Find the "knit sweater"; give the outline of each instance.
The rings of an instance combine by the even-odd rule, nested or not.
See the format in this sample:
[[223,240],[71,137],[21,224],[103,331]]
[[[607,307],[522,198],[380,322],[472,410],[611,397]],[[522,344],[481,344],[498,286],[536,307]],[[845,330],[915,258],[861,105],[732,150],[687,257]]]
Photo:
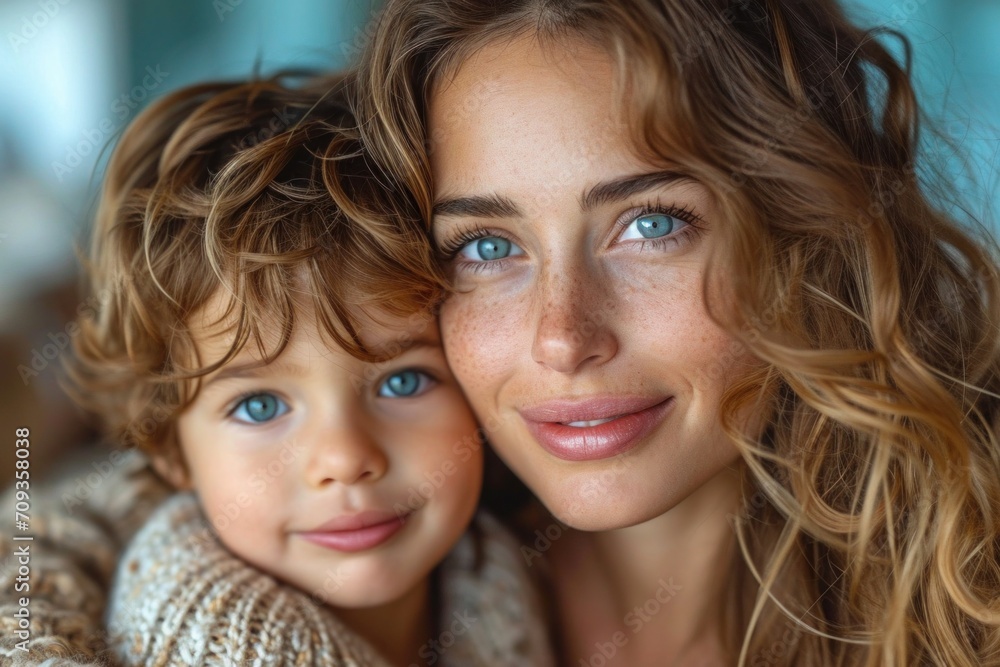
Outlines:
[[[80,452],[76,459],[66,463],[61,474],[42,484],[32,480],[31,493],[30,592],[15,591],[19,570],[17,549],[25,543],[12,541],[9,536],[16,535],[13,511],[0,512],[0,531],[9,537],[0,540],[0,665],[14,667],[117,667],[121,664],[110,647],[118,638],[106,632],[103,618],[114,572],[124,548],[172,493],[140,453],[91,448]],[[20,608],[19,597],[30,596],[30,638],[24,644],[16,632],[21,621],[14,615]],[[533,643],[546,626],[536,619],[516,618],[515,627],[526,627]],[[459,582],[445,585],[444,599],[453,606],[443,614],[449,616],[464,596],[447,588],[463,585]],[[13,488],[0,496],[0,507],[14,508]],[[495,607],[503,610],[511,601],[506,598]],[[457,548],[451,556],[462,559],[463,548]],[[451,654],[452,664],[458,664],[458,653]],[[548,664],[543,654],[536,664]],[[504,645],[515,645],[509,638]]]
[[[194,495],[186,493],[174,496],[158,508],[127,549],[121,560],[109,603],[108,625],[119,660],[126,666],[214,666],[242,665],[257,667],[332,665],[348,667],[389,667],[368,643],[340,623],[329,608],[314,601],[310,596],[249,565],[228,551],[211,531]],[[552,665],[537,595],[529,583],[515,540],[491,516],[481,513],[476,519],[477,530],[467,532],[442,565],[440,574],[442,607],[441,636],[423,645],[422,657],[432,664],[458,667]]]
[[[111,581],[122,549],[153,511],[172,491],[153,471],[146,458],[135,451],[123,452],[106,448],[81,448],[74,459],[67,461],[60,473],[43,483],[31,479],[29,532],[14,531],[14,489],[6,491],[0,499],[0,529],[5,537],[0,540],[0,665],[14,667],[73,667],[114,666],[118,664],[110,652],[102,618]],[[30,544],[28,592],[15,590],[20,567],[17,549]],[[21,620],[17,616],[21,596],[29,598],[29,640],[17,636]],[[30,542],[12,541],[14,534],[33,536]]]

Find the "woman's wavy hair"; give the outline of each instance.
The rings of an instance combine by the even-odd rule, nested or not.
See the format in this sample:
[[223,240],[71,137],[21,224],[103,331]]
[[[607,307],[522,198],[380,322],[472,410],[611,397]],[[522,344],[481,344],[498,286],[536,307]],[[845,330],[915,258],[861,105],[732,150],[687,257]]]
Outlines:
[[[428,221],[433,201],[429,159],[443,136],[427,136],[427,101],[441,81],[487,43],[527,36],[547,43],[580,38],[604,47],[617,62],[620,98],[645,158],[686,172],[709,188],[719,204],[722,256],[715,257],[705,295],[727,295],[710,304],[713,314],[763,364],[729,388],[721,408],[723,422],[745,460],[744,503],[735,525],[742,553],[732,586],[739,622],[732,636],[740,665],[923,665],[1000,665],[1000,449],[996,439],[1000,387],[999,284],[996,245],[978,225],[959,224],[938,177],[922,158],[921,117],[909,75],[909,45],[894,31],[856,28],[833,0],[388,0],[357,72],[356,109],[372,157],[414,192]],[[752,408],[767,416],[766,427],[752,432],[735,418]],[[903,44],[902,64],[879,39],[888,36]]]
[[[175,417],[197,394],[199,379],[223,366],[247,345],[255,345],[264,360],[273,360],[287,345],[296,322],[296,305],[304,298],[312,303],[322,329],[340,346],[361,359],[376,360],[387,354],[366,349],[358,333],[381,313],[431,322],[445,283],[436,266],[413,195],[388,189],[388,181],[372,168],[361,146],[340,75],[316,77],[287,73],[270,78],[232,83],[209,83],[182,88],[149,106],[125,131],[110,160],[99,202],[89,255],[85,260],[93,309],[82,316],[69,365],[70,389],[79,402],[100,416],[109,435],[127,446],[136,446],[183,467],[176,441]],[[228,306],[220,319],[234,335],[228,355],[209,364],[200,359],[191,330],[191,318],[216,294],[228,295]]]

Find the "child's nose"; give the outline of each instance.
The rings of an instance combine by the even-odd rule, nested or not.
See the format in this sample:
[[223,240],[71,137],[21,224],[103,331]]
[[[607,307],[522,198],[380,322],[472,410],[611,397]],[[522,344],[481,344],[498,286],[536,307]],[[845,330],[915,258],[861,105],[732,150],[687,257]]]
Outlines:
[[306,477],[309,485],[319,488],[335,483],[348,485],[374,482],[384,476],[388,467],[388,460],[383,450],[366,430],[356,425],[344,425],[339,427],[319,430],[312,437],[314,441],[310,445],[310,457],[306,464]]

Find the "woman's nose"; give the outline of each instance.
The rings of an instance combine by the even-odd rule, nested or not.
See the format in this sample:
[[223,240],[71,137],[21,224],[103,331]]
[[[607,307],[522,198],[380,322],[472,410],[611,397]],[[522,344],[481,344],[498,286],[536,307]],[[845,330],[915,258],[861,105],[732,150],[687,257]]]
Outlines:
[[606,283],[592,267],[578,266],[562,272],[549,272],[541,278],[534,297],[536,301],[536,322],[532,353],[534,361],[557,372],[572,373],[587,366],[603,364],[613,358],[619,349],[614,327],[613,312],[614,301],[607,292]]
[[307,446],[310,453],[305,472],[307,482],[316,489],[336,483],[347,485],[376,482],[384,476],[388,468],[388,459],[383,449],[360,420],[348,418],[345,414],[336,424],[328,424],[308,435],[312,441]]

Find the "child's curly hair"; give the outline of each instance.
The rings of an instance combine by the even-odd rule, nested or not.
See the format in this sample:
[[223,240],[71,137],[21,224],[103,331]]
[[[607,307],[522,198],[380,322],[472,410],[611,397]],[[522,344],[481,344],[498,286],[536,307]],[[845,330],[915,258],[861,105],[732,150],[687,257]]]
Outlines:
[[[322,327],[337,344],[360,358],[377,359],[359,338],[361,307],[374,307],[393,316],[430,318],[444,284],[433,259],[414,201],[369,167],[345,100],[341,76],[309,79],[292,88],[283,76],[240,83],[211,83],[187,87],[165,97],[138,116],[120,140],[111,159],[101,195],[87,269],[91,291],[100,307],[82,317],[68,366],[71,394],[100,416],[109,435],[124,443],[179,462],[173,418],[196,396],[200,378],[220,367],[252,341],[268,361],[279,355],[291,335],[295,319],[294,296],[310,295]],[[230,295],[224,321],[233,325],[234,341],[225,359],[202,366],[191,333],[188,319],[222,288]],[[265,350],[263,333],[280,333],[280,343]]]

